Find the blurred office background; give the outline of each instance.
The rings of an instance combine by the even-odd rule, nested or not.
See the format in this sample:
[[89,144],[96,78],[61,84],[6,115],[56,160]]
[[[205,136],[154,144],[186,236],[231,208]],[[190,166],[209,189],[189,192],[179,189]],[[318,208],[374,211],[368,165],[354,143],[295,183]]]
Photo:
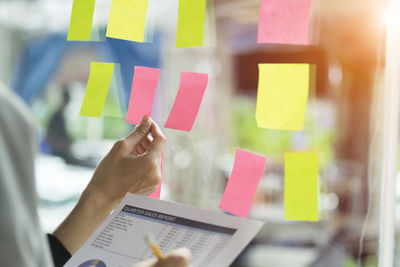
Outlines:
[[[135,65],[162,68],[161,80],[157,90],[153,118],[162,125],[165,122],[177,92],[181,71],[205,72],[209,74],[209,84],[196,122],[191,133],[165,129],[168,140],[164,158],[162,198],[216,211],[233,164],[235,147],[239,147],[267,156],[267,164],[249,217],[267,222],[262,230],[232,266],[377,266],[379,227],[383,219],[379,217],[381,189],[380,164],[382,131],[381,126],[385,69],[386,2],[377,0],[314,0],[310,22],[311,46],[256,44],[260,0],[208,0],[204,47],[176,49],[175,44],[178,0],[150,0],[146,29],[146,39],[149,43],[140,43],[104,38],[110,4],[111,0],[97,0],[91,42],[67,42],[66,37],[73,0],[44,0],[4,1],[0,2],[0,80],[14,90],[31,108],[37,120],[39,154],[36,163],[37,190],[40,201],[40,218],[45,231],[52,231],[72,208],[90,178],[97,163],[107,152],[115,140],[128,134],[133,129],[124,120]],[[277,131],[258,128],[254,118],[258,80],[258,63],[309,63],[317,66],[316,87],[311,87],[304,132]],[[320,221],[316,223],[284,221],[283,193],[284,177],[283,154],[290,151],[317,151],[320,155]],[[92,60],[120,63],[114,76],[102,118],[78,117]],[[396,212],[396,225],[400,224],[400,213]],[[400,181],[396,197],[400,201]],[[400,202],[396,202],[396,209],[400,212]],[[400,256],[398,252],[396,261],[399,266]]]

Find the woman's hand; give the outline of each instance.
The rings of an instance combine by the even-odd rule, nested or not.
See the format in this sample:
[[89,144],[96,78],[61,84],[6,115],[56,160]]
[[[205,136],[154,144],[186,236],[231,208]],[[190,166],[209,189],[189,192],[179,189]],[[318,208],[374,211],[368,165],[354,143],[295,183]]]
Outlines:
[[178,249],[174,250],[164,256],[163,259],[159,260],[155,259],[150,259],[146,261],[136,264],[132,267],[188,267],[190,266],[191,256],[191,251],[185,248],[180,248]]
[[117,205],[127,192],[138,194],[147,195],[155,191],[161,179],[161,154],[166,142],[165,138],[157,124],[146,115],[132,133],[123,139],[117,141],[111,150],[100,163],[96,169],[92,179],[83,193],[77,204],[68,216],[55,231],[54,234],[61,242],[71,254],[75,253],[79,248],[110,213],[115,206]]
[[[157,124],[146,115],[132,133],[123,139],[116,142],[111,150],[99,164],[85,192],[93,197],[100,205],[109,206],[115,206],[124,196],[128,192],[143,195],[148,195],[156,190],[161,180],[161,155],[166,142],[165,138]],[[148,135],[152,134],[152,138]]]

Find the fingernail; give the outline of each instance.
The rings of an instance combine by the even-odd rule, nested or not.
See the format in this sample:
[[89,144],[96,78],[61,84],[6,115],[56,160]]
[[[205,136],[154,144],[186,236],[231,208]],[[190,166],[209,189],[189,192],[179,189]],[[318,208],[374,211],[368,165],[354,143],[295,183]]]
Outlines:
[[140,124],[144,124],[148,122],[149,120],[149,115],[145,114],[147,115],[144,115],[140,123]]

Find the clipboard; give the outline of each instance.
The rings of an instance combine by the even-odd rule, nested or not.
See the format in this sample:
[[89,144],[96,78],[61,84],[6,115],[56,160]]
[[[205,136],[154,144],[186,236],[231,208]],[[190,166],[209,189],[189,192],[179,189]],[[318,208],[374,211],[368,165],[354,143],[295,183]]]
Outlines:
[[153,253],[145,241],[145,234],[153,233],[156,242],[164,254],[176,248],[187,247],[192,252],[192,267],[214,266],[218,267],[229,266],[263,226],[263,222],[237,217],[218,212],[213,212],[186,205],[140,196],[128,193],[109,217],[105,220],[85,243],[72,257],[64,267],[81,267],[90,266],[113,267],[130,267],[134,264],[153,257]]

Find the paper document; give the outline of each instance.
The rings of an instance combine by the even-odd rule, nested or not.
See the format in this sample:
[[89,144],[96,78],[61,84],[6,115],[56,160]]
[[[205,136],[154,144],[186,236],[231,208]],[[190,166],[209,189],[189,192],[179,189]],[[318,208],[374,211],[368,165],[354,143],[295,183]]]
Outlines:
[[154,257],[145,240],[145,235],[150,233],[154,235],[155,241],[159,246],[162,252],[166,253],[176,248],[183,247],[189,248],[192,253],[192,267],[229,266],[262,227],[263,222],[256,221],[204,210],[189,206],[143,197],[128,193],[119,205],[86,242],[73,256],[64,267],[93,266],[93,262],[97,262],[95,266],[118,267],[130,267],[135,263]]

